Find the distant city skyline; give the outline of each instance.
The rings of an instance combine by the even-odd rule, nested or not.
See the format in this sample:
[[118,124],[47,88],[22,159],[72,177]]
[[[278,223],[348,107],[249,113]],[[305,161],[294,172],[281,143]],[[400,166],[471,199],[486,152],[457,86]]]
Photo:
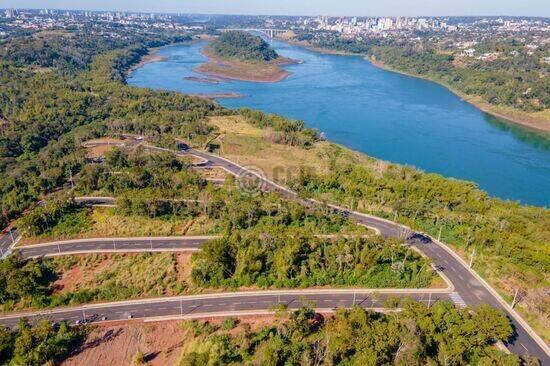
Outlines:
[[439,0],[396,0],[385,2],[381,1],[343,0],[336,2],[329,0],[305,0],[301,1],[289,0],[266,1],[250,0],[205,0],[201,1],[193,0],[161,0],[154,2],[143,0],[96,0],[90,1],[74,0],[3,0],[0,8],[33,8],[40,9],[45,8],[75,10],[90,10],[172,13],[217,14],[267,15],[301,15],[360,16],[533,16],[546,17],[550,16],[550,1],[544,0],[529,0],[521,2],[516,0],[463,0],[450,3]]

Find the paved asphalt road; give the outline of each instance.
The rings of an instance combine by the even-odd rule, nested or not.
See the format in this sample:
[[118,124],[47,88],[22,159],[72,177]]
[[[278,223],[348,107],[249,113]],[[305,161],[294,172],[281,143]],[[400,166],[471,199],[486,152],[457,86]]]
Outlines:
[[199,250],[202,244],[206,241],[213,238],[197,237],[180,237],[176,238],[137,238],[115,239],[95,239],[73,240],[18,247],[13,251],[19,252],[22,257],[26,258],[61,255],[65,254],[103,252],[117,251],[122,252],[128,252],[135,251],[146,252],[175,250],[182,251],[192,251]]
[[[463,263],[443,247],[433,242],[430,238],[419,235],[411,235],[402,227],[389,221],[333,207],[338,212],[362,224],[378,229],[383,237],[408,236],[407,243],[413,245],[432,260],[435,265],[448,277],[455,287],[455,292],[449,296],[457,305],[476,306],[485,303],[502,310],[507,314],[515,329],[515,335],[506,345],[512,353],[534,356],[540,359],[543,365],[550,365],[550,359],[547,353],[499,301],[466,267]],[[110,320],[127,318],[130,313],[134,318],[184,314],[200,312],[214,313],[227,311],[231,309],[238,310],[266,309],[278,302],[273,296],[259,295],[251,297],[243,297],[240,293],[222,299],[194,300],[159,300],[155,302],[119,305],[113,304],[107,307],[87,306],[85,312],[91,312],[86,317],[97,314],[99,320],[104,315]],[[28,249],[21,253],[27,256],[35,256],[52,254],[56,251],[107,250],[123,248],[139,249],[145,251],[163,249],[196,249],[201,245],[201,241],[168,239],[160,239],[91,241],[87,243],[75,243]],[[188,148],[184,153],[191,154],[207,159],[205,166],[224,168],[237,176],[247,174],[243,168],[222,158]],[[316,302],[317,307],[327,308],[352,305],[350,295],[337,294],[333,295],[307,295],[308,300]],[[60,310],[50,315],[54,321],[82,319],[84,315],[81,308]],[[276,191],[287,197],[297,199],[296,194],[267,180],[262,179],[262,189]],[[377,306],[368,299],[356,299],[358,303],[364,300],[361,305],[367,307]],[[13,316],[9,319],[0,318],[1,323],[12,325],[17,316]],[[296,298],[285,298],[284,302],[290,302],[291,306],[300,306]],[[310,207],[316,203],[311,200],[299,200]],[[436,295],[444,298],[448,295]],[[427,296],[423,294],[414,297]]]
[[[512,352],[516,354],[534,356],[540,359],[543,365],[550,365],[550,357],[546,352],[531,336],[521,324],[517,321],[491,292],[485,288],[482,284],[460,261],[441,246],[435,243],[430,238],[414,236],[407,241],[416,247],[433,261],[452,282],[459,297],[458,302],[463,301],[468,306],[474,307],[484,303],[502,310],[507,314],[515,329],[515,335],[506,346]],[[403,228],[388,221],[340,209],[334,208],[338,211],[362,224],[377,228],[383,237],[403,236]],[[188,149],[184,151],[204,158],[209,161],[208,165],[222,167],[238,176],[243,175],[243,168],[225,159],[192,149]],[[296,197],[296,194],[267,180],[264,180],[262,189],[277,191],[290,198]]]
[[[280,291],[279,294],[248,294],[244,293],[207,295],[200,298],[194,297],[185,297],[149,300],[142,303],[117,303],[66,308],[58,309],[35,316],[29,317],[29,321],[34,322],[45,319],[57,322],[66,321],[74,322],[85,320],[89,322],[102,321],[104,316],[108,321],[129,319],[130,314],[134,319],[170,316],[176,317],[197,314],[220,314],[235,311],[247,311],[271,309],[278,304],[285,304],[291,309],[295,309],[305,305],[326,309],[331,309],[339,307],[351,307],[355,301],[355,305],[367,308],[382,307],[385,301],[392,295],[384,294],[352,294],[311,294],[305,295],[289,292]],[[448,299],[447,295],[411,294],[411,298],[428,304],[441,299]],[[9,316],[0,317],[0,323],[9,326],[16,326],[21,314],[13,314]]]

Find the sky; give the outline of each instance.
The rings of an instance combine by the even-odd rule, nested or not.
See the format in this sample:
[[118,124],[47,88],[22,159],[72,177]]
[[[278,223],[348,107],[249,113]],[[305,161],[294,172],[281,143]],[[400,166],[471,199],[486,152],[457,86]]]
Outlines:
[[550,0],[374,0],[238,0],[78,0],[0,0],[0,8],[43,8],[130,11],[215,14],[254,14],[277,15],[346,15],[369,16],[397,16],[476,15],[541,16],[550,18]]

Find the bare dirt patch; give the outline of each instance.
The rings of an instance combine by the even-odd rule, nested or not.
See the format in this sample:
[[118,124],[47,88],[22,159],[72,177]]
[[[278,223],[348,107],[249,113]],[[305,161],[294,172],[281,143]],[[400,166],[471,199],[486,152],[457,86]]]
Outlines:
[[116,147],[123,147],[127,144],[122,140],[114,138],[102,138],[100,139],[95,139],[87,141],[82,144],[88,150],[87,154],[88,158],[97,158],[102,157],[108,152],[112,150]]
[[209,168],[211,167],[207,168],[203,168],[197,169],[196,170],[204,179],[219,180],[225,179],[229,174],[226,170],[218,167]]
[[139,351],[144,353],[149,365],[175,365],[178,361],[184,341],[183,332],[178,322],[165,322],[161,323],[144,324],[140,323],[124,325],[98,327],[90,334],[82,347],[71,357],[61,364],[68,366],[76,366],[85,365],[89,366],[124,365],[131,365],[133,356]]
[[[143,352],[149,365],[177,365],[180,359],[182,351],[188,341],[192,341],[191,336],[189,340],[180,321],[166,321],[154,323],[122,323],[99,326],[90,333],[82,346],[69,358],[61,364],[65,366],[76,366],[85,365],[89,366],[102,365],[131,365],[133,356],[139,351]],[[263,316],[249,316],[237,317],[238,325],[229,332],[233,335],[244,332],[245,328],[249,326],[252,332],[274,324],[275,317],[271,315]],[[220,326],[224,318],[202,318],[201,322],[207,321],[213,324]]]
[[[79,285],[84,281],[85,277],[89,277],[90,273],[86,271],[80,266],[77,265],[63,272],[62,276],[54,282],[55,291],[61,294],[68,293],[72,291],[76,291]],[[98,263],[92,271],[93,276],[94,275],[99,273],[111,265],[112,261],[110,257],[106,256]]]

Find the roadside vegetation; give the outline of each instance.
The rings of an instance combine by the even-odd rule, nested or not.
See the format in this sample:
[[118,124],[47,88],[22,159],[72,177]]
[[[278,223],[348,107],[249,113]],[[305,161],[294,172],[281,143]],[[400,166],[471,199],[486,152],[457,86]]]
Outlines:
[[188,290],[187,273],[191,271],[187,266],[187,255],[170,253],[144,253],[142,254],[97,254],[59,257],[47,259],[23,260],[14,255],[0,263],[0,272],[3,278],[0,288],[0,311],[6,312],[29,309],[49,308],[103,301],[113,301],[152,297],[180,295]]
[[230,333],[213,324],[195,321],[183,323],[186,344],[181,357],[180,366],[227,364],[290,365],[478,365],[494,365],[511,366],[520,364],[519,358],[497,350],[492,344],[495,340],[506,340],[512,331],[505,316],[489,307],[483,305],[471,312],[457,309],[449,302],[438,302],[430,308],[414,302],[405,302],[401,313],[379,314],[356,307],[350,310],[339,309],[334,316],[324,316],[306,308],[293,312],[287,316],[282,316],[273,325],[251,331],[249,324],[241,324]]
[[85,338],[87,332],[84,328],[71,327],[66,323],[55,325],[50,322],[45,320],[34,326],[28,325],[23,318],[21,319],[16,330],[12,330],[0,325],[0,362],[4,365],[27,365],[31,366],[48,365],[56,364],[66,358]]
[[324,202],[336,203],[352,209],[398,221],[418,230],[426,232],[437,238],[441,229],[441,240],[451,245],[468,263],[471,253],[475,249],[474,268],[498,290],[510,302],[516,289],[520,289],[519,311],[529,315],[532,325],[548,340],[550,325],[547,315],[550,308],[547,294],[549,283],[546,274],[550,269],[550,251],[546,243],[550,242],[550,210],[491,198],[472,183],[446,178],[436,174],[425,173],[413,168],[379,161],[328,142],[317,142],[309,149],[277,144],[267,140],[261,130],[247,125],[246,120],[233,117],[211,118],[211,123],[217,126],[224,132],[219,151],[225,156],[240,163],[261,167],[268,176],[307,197],[312,197]]
[[327,286],[381,288],[422,288],[430,286],[434,278],[434,272],[427,261],[411,250],[402,246],[400,242],[391,240],[384,240],[378,237],[362,238],[321,238],[303,234],[288,227],[272,230],[249,230],[242,232],[235,232],[223,238],[208,242],[199,253],[192,254],[192,281],[200,287],[228,287],[233,288],[255,286],[266,288],[274,287],[283,288]]

